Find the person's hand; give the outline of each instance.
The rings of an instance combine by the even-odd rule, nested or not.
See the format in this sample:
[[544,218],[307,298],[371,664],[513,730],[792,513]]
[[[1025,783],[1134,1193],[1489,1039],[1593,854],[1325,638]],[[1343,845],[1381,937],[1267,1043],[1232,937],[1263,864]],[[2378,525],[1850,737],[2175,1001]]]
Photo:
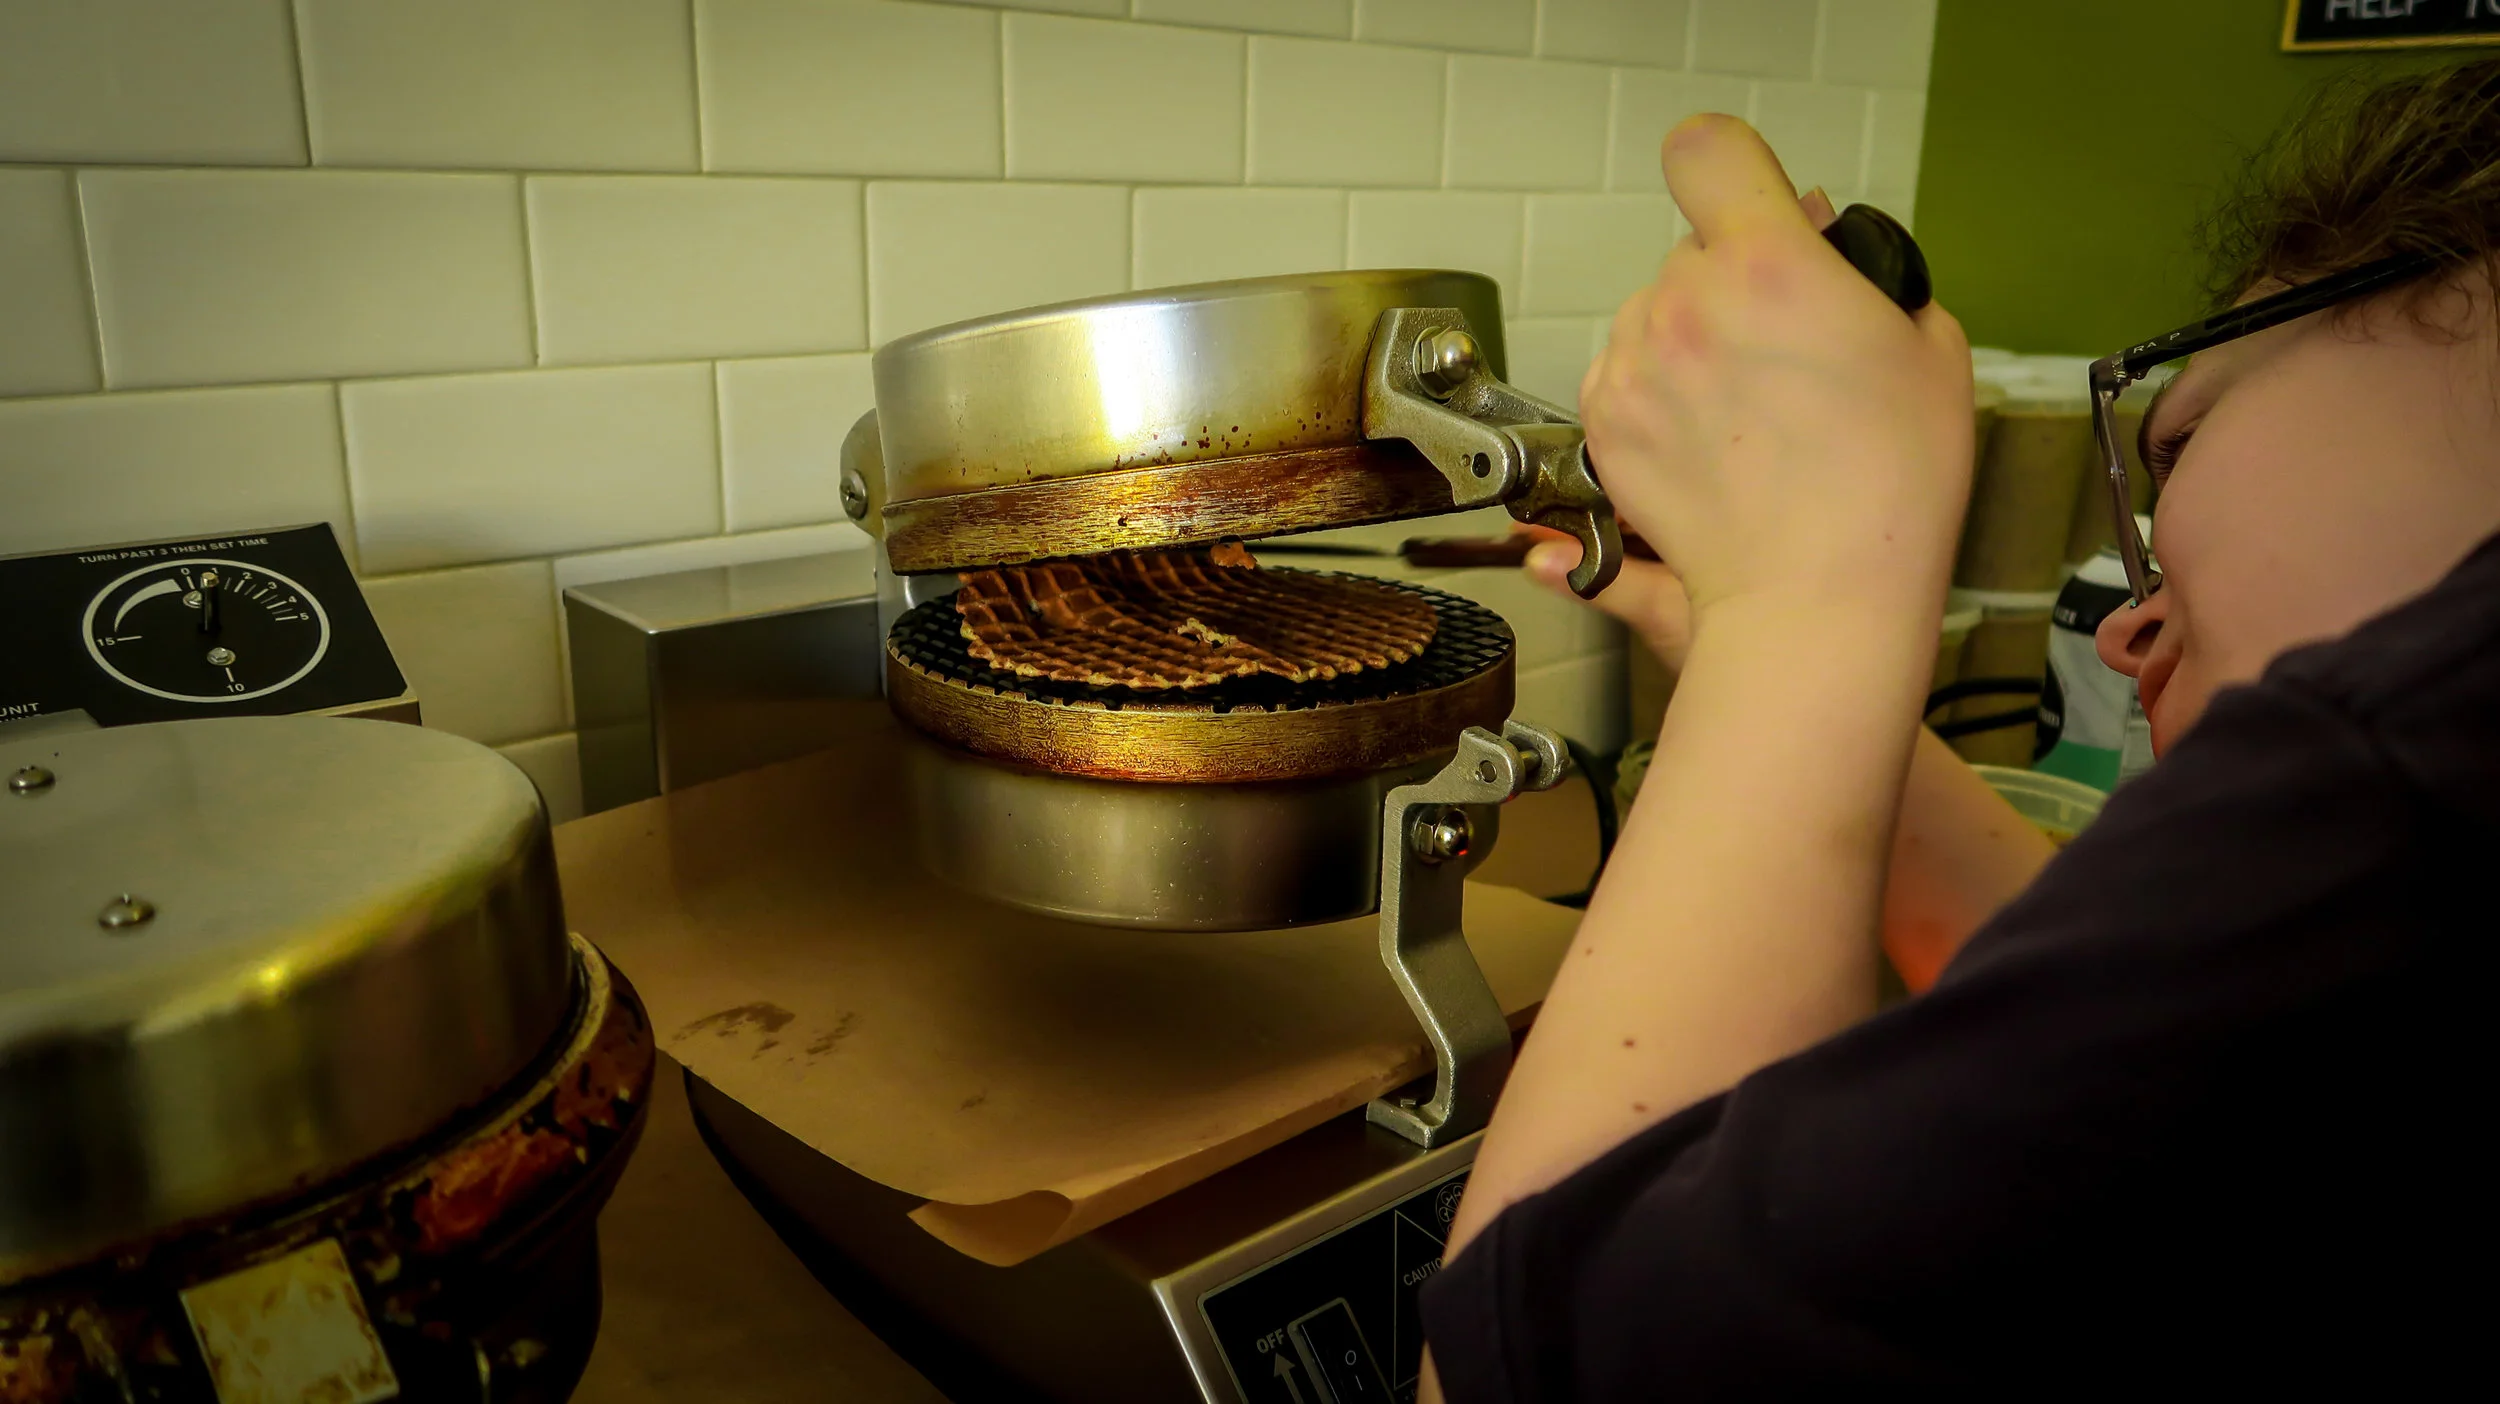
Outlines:
[[[1972,469],[1969,352],[1957,322],[1936,305],[1908,317],[1823,240],[1768,147],[1748,125],[1727,116],[1689,118],[1668,137],[1661,160],[1669,186],[1693,231],[1667,258],[1657,279],[1617,313],[1608,346],[1584,377],[1580,398],[1592,462],[1625,519],[1638,522],[1690,599],[1694,628],[1724,601],[1772,596],[1810,606],[1940,599]],[[1661,603],[1663,573],[1618,582],[1622,618]],[[1654,646],[1685,630],[1664,629],[1658,617],[1633,620]]]
[[1529,578],[1573,603],[1595,607],[1625,624],[1651,651],[1671,674],[1681,670],[1691,639],[1691,611],[1682,582],[1661,562],[1627,557],[1616,580],[1592,601],[1582,602],[1567,582],[1568,573],[1578,565],[1582,553],[1577,539],[1567,533],[1523,523],[1514,525],[1513,533],[1531,535],[1537,540],[1522,565]]

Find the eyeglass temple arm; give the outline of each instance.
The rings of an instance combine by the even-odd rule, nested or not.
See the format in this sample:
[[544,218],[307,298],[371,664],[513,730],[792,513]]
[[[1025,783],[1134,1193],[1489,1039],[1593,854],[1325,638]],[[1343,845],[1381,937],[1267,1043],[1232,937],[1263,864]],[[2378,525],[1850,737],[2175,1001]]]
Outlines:
[[2156,366],[2362,296],[2433,270],[2443,261],[2431,254],[2403,254],[2380,260],[2234,307],[2145,343],[2136,344],[2110,358],[2121,389]]
[[2114,539],[2134,602],[2142,605],[2158,587],[2161,579],[2153,568],[2134,517],[2125,454],[2116,437],[2116,401],[2119,394],[2135,376],[2125,373],[2123,354],[2093,361],[2089,373],[2095,435],[2101,450],[2113,512]]
[[2389,257],[2238,306],[2090,364],[2089,382],[2094,404],[2094,423],[2112,495],[2117,543],[2133,597],[2140,604],[2160,585],[2133,518],[2124,449],[2116,440],[2116,399],[2125,388],[2155,367],[2433,271],[2443,260],[2428,253],[2410,253]]

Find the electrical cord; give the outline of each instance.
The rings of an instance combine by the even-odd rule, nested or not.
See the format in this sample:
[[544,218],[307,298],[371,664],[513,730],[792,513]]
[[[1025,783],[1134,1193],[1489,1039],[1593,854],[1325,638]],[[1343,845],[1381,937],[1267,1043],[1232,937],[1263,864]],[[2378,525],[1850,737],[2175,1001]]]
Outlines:
[[1610,758],[1599,756],[1579,742],[1566,736],[1562,740],[1575,768],[1588,778],[1598,831],[1598,857],[1588,885],[1576,893],[1548,899],[1556,904],[1584,910],[1605,869],[1620,830],[1620,817],[1615,813],[1612,793],[1616,770]]

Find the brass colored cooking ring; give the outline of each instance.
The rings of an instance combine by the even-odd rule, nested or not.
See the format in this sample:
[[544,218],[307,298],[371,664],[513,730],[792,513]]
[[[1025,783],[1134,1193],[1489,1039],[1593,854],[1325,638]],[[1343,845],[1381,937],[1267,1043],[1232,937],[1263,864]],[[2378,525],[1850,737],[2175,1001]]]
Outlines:
[[1320,707],[1273,711],[1163,711],[1072,706],[970,688],[920,670],[889,646],[886,661],[888,701],[897,715],[923,733],[977,754],[1063,774],[1158,783],[1242,783],[1306,779],[1387,768],[1447,754],[1468,726],[1499,728],[1513,706],[1515,649],[1505,649],[1497,662],[1442,687]]
[[1454,510],[1448,481],[1402,440],[1349,446],[1128,468],[886,504],[883,515],[885,546],[894,569],[903,573],[953,571],[1123,549],[1165,548],[1418,517]]

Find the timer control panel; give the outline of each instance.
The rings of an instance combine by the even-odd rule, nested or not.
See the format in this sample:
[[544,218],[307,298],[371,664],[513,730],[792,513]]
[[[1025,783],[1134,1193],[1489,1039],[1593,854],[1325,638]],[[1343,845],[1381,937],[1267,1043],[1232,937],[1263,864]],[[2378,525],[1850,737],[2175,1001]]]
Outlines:
[[1420,1285],[1437,1272],[1469,1171],[1462,1168],[1205,1294],[1198,1303],[1238,1398],[1248,1404],[1413,1404],[1424,1342],[1417,1302]]
[[328,525],[0,558],[0,724],[80,711],[105,726],[206,716],[340,711],[407,700],[407,685]]

